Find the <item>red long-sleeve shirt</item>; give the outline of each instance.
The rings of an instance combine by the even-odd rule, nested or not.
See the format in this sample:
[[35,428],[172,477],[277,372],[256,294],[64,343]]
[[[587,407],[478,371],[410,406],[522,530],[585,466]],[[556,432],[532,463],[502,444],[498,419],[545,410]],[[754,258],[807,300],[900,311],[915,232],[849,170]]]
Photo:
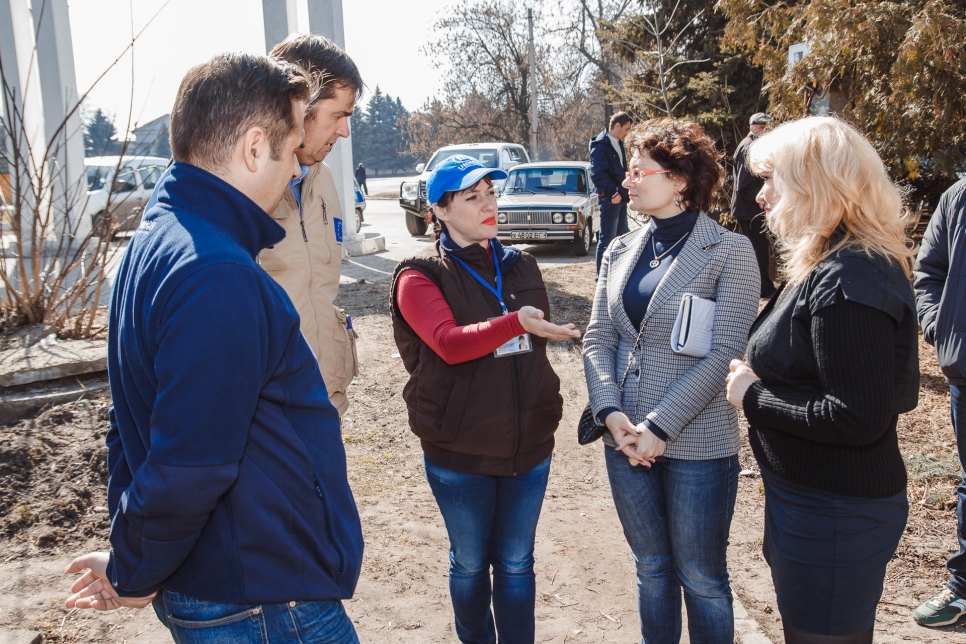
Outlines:
[[526,333],[519,321],[517,312],[479,323],[462,326],[457,326],[453,312],[442,293],[433,281],[418,271],[406,270],[400,274],[397,284],[397,302],[403,318],[422,340],[448,364],[458,364],[485,356],[516,336]]

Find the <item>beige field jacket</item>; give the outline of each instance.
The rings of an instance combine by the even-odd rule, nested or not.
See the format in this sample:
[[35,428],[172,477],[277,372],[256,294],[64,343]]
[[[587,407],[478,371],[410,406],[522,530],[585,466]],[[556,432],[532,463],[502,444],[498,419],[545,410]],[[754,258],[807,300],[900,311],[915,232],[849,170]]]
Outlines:
[[302,211],[300,216],[298,204],[290,190],[286,190],[274,218],[287,232],[284,240],[272,248],[262,250],[258,259],[262,268],[284,288],[299,313],[302,332],[317,358],[330,400],[342,415],[348,407],[346,389],[358,372],[354,330],[347,328],[345,312],[333,305],[339,287],[342,253],[342,228],[344,221],[336,188],[330,169],[323,163],[316,163],[303,180],[301,191]]

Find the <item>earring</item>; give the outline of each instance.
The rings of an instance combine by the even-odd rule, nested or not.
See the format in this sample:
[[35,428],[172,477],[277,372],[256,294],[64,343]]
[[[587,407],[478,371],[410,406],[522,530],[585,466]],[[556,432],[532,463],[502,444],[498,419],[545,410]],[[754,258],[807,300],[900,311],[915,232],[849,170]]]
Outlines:
[[676,193],[674,197],[674,202],[676,207],[681,208],[683,203],[683,199],[682,199],[681,195]]

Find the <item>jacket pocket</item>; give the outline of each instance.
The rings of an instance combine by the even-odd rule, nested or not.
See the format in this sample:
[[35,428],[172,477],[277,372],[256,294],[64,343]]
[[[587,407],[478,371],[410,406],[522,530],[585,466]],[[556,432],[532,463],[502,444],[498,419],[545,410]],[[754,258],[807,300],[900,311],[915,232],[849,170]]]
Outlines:
[[337,533],[336,526],[338,525],[331,511],[331,505],[321,484],[319,472],[314,472],[315,492],[323,507],[326,534],[335,554],[334,560],[326,560],[327,566],[335,578],[341,577],[345,571],[348,555],[343,544],[343,539],[347,538],[345,534]]
[[359,375],[358,367],[357,344],[357,340],[358,336],[354,329],[348,327],[348,316],[343,308],[337,309],[336,315],[340,325],[340,329],[345,338],[345,343],[342,356],[344,368],[342,390],[345,390],[355,377]]

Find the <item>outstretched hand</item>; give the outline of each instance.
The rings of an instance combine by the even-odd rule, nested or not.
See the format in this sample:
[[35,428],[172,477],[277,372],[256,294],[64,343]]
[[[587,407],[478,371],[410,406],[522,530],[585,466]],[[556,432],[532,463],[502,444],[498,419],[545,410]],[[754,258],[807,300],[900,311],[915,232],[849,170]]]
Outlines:
[[553,340],[563,340],[580,337],[580,331],[576,329],[574,324],[558,325],[544,320],[545,315],[543,311],[531,306],[524,306],[518,312],[518,319],[521,325],[528,332],[538,336]]
[[72,594],[65,602],[66,608],[92,609],[104,611],[113,610],[121,607],[142,608],[151,603],[157,592],[143,598],[119,597],[107,577],[106,571],[109,559],[109,552],[95,552],[76,558],[64,571],[69,574],[86,570],[85,574],[76,580],[71,587]]

